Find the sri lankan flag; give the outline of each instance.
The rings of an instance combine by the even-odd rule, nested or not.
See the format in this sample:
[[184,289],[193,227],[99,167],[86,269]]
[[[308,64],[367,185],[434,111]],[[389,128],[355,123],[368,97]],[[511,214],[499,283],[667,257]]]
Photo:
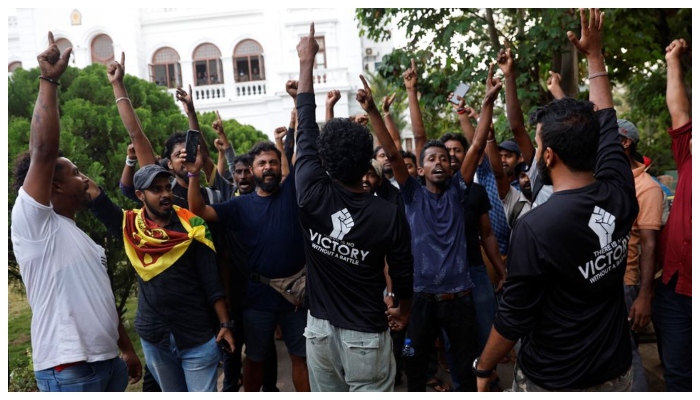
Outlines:
[[144,209],[132,210],[125,210],[123,218],[123,238],[127,255],[132,265],[143,280],[148,281],[167,269],[184,254],[193,240],[197,240],[215,251],[211,234],[204,220],[186,209],[173,205],[173,209],[187,233],[178,232],[161,228],[153,222],[144,217]]

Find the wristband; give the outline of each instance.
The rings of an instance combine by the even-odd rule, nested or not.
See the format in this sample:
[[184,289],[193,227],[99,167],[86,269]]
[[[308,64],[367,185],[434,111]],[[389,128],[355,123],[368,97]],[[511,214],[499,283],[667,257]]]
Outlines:
[[188,172],[187,176],[189,177],[187,178],[198,177],[201,173],[201,171],[198,172],[193,174],[193,173]]
[[226,328],[232,330],[236,329],[235,328],[235,322],[232,320],[229,321],[220,323],[220,328]]
[[137,161],[136,159],[133,160],[131,159],[127,156],[125,163],[127,166],[134,167],[136,165]]
[[464,108],[460,108],[455,111],[456,113],[461,115],[462,114],[466,113],[466,109]]
[[486,142],[489,143],[491,143],[495,141],[495,139],[492,139],[488,140],[488,138]]
[[492,376],[493,372],[492,370],[479,370],[478,368],[478,364],[480,360],[480,357],[477,357],[473,362],[472,369],[477,378],[488,378]]
[[127,97],[120,97],[116,99],[115,103],[119,104],[119,101],[124,100],[126,100],[130,102],[131,103],[130,99]]
[[392,292],[388,292],[386,295],[386,297],[390,297],[395,298],[395,294]]
[[48,82],[52,83],[57,86],[60,86],[60,83],[58,81],[54,80],[51,78],[46,77],[42,76],[39,76],[39,79],[44,80]]
[[589,81],[590,80],[599,77],[603,76],[607,76],[609,74],[605,71],[600,72],[596,73],[595,73],[588,76]]

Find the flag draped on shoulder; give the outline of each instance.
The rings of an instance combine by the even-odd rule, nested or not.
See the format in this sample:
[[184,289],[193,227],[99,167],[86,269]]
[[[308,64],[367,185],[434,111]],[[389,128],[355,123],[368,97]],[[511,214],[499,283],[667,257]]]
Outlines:
[[125,210],[123,218],[123,238],[127,255],[132,265],[141,278],[146,282],[166,270],[184,254],[194,239],[215,250],[211,234],[204,220],[186,209],[173,205],[173,209],[187,233],[168,230],[160,227],[143,216],[144,209],[130,210]]

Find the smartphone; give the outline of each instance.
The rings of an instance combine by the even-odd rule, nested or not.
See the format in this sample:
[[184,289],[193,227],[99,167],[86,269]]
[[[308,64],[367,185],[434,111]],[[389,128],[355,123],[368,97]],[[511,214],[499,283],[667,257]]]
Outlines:
[[228,352],[230,352],[230,348],[228,342],[225,340],[220,340],[222,341],[218,341],[217,343],[221,350]]
[[453,93],[453,95],[450,100],[451,102],[455,104],[459,104],[460,100],[456,97],[459,97],[463,98],[469,90],[471,85],[461,82],[456,88]]
[[199,142],[200,136],[200,132],[196,130],[188,130],[186,134],[185,150],[187,155],[185,161],[191,163],[195,161],[197,153],[197,149]]

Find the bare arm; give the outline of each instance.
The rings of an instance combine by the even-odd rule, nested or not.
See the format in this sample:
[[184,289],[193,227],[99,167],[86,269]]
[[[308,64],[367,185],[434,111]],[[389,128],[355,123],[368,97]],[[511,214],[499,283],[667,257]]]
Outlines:
[[687,42],[683,39],[676,39],[666,48],[667,74],[667,82],[666,101],[671,117],[672,124],[671,125],[672,129],[676,129],[686,124],[690,119],[690,105],[683,82],[683,74],[680,57],[687,50]]
[[[226,351],[231,354],[235,349],[235,343],[232,331],[228,328],[220,328],[216,338],[216,342],[226,341],[228,344],[228,348]],[[230,320],[226,304],[225,298],[218,298],[214,304],[214,310],[220,323],[226,323]]]
[[327,95],[326,102],[326,122],[334,118],[334,107],[341,97],[340,90],[330,90]]
[[408,96],[411,122],[415,143],[415,154],[419,156],[426,142],[426,135],[418,98],[417,85],[417,73],[414,58],[411,61],[411,68],[404,73],[403,77]]
[[356,98],[368,115],[380,144],[384,150],[388,159],[391,163],[395,178],[399,184],[404,184],[410,176],[406,165],[403,159],[385,125],[373,99],[371,91],[364,77],[360,75],[362,81],[365,89],[359,89]]
[[[481,354],[479,362],[476,367],[480,370],[493,370],[499,361],[510,352],[516,342],[507,339],[497,332],[495,328],[492,327],[486,346]],[[477,378],[477,390],[483,392],[489,391],[490,378]]]
[[499,280],[495,292],[501,291],[507,275],[506,273],[505,266],[499,252],[497,241],[493,233],[488,212],[486,212],[479,217],[479,232],[481,239],[481,244],[489,260],[494,267],[499,277]]
[[502,86],[500,80],[493,78],[493,63],[489,69],[486,85],[487,91],[482,104],[480,116],[473,142],[467,152],[461,166],[461,173],[465,182],[470,183],[472,182],[479,161],[484,151],[487,136],[493,116],[493,105]]
[[197,116],[193,102],[192,91],[191,85],[189,85],[189,92],[187,92],[181,88],[176,89],[176,99],[181,102],[188,118],[189,130],[195,130],[200,132],[200,139],[199,141],[201,148],[203,163],[203,169],[207,178],[213,177],[212,176],[215,166],[209,154],[208,147],[206,140],[200,128]]
[[534,146],[525,128],[525,123],[520,102],[518,97],[514,61],[509,44],[506,41],[506,49],[501,49],[497,58],[497,61],[504,74],[506,89],[506,109],[508,121],[516,142],[521,150],[524,161],[529,165],[532,161],[534,154]]
[[274,134],[276,147],[280,151],[281,155],[280,164],[281,162],[281,182],[283,182],[290,173],[289,162],[288,162],[284,146],[284,138],[287,132],[287,128],[283,126],[275,129]]
[[637,297],[633,303],[629,313],[628,318],[632,323],[631,329],[636,331],[645,327],[649,322],[651,318],[651,305],[653,290],[653,284],[655,264],[655,251],[657,240],[658,231],[649,229],[640,229],[640,235],[641,253],[639,258],[640,280],[640,290]]
[[202,218],[207,222],[215,222],[219,220],[218,215],[212,206],[206,205],[202,196],[200,188],[200,179],[202,162],[201,147],[198,146],[198,153],[194,163],[185,163],[186,153],[184,148],[180,155],[187,171],[188,171],[189,181],[188,188],[188,210]]
[[48,206],[50,202],[52,190],[52,184],[59,146],[60,127],[57,95],[58,91],[58,80],[66,69],[72,48],[66,49],[62,55],[54,41],[53,33],[49,31],[48,35],[49,47],[37,57],[41,74],[45,79],[39,79],[39,91],[31,122],[29,146],[30,158],[30,165],[23,184],[23,188],[27,194],[40,204]]
[[142,364],[134,349],[131,341],[123,325],[120,320],[118,327],[119,336],[117,344],[121,352],[121,357],[127,365],[129,380],[129,384],[135,384],[142,378]]
[[151,143],[145,135],[127,93],[123,80],[125,72],[124,67],[125,56],[123,51],[121,57],[121,62],[112,61],[107,68],[108,80],[112,86],[116,101],[118,112],[134,146],[140,167],[158,162],[157,161]]
[[396,94],[394,93],[390,96],[385,97],[382,101],[382,110],[385,124],[394,142],[397,149],[402,150],[400,134],[397,129],[392,116],[390,112],[390,107],[394,100],[395,100]]
[[[122,186],[133,187],[133,177],[135,173],[135,165],[130,165],[126,162],[120,180]],[[127,159],[135,163],[137,160],[135,150],[133,144],[129,144],[127,148]]]
[[589,83],[590,89],[589,100],[594,103],[598,110],[613,108],[611,86],[607,74],[602,48],[603,42],[602,37],[602,33],[604,18],[604,13],[597,9],[590,9],[590,17],[587,21],[585,10],[581,8],[580,12],[581,24],[581,38],[578,40],[572,31],[567,32],[568,38],[581,53],[585,55],[588,62],[589,72]]
[[561,99],[567,96],[566,95],[560,85],[561,78],[560,74],[549,70],[549,77],[547,81],[547,87],[550,92],[555,99]]

